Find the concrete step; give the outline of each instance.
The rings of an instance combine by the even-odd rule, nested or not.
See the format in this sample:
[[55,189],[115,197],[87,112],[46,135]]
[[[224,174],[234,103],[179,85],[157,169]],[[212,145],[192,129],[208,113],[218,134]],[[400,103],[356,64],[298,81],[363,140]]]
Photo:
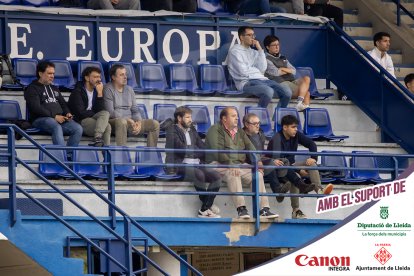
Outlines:
[[372,50],[374,46],[373,47],[372,37],[364,36],[353,36],[352,38],[354,39],[357,44],[361,46],[364,50],[368,51]]
[[332,0],[334,1],[330,1],[330,4],[340,8],[343,9],[344,9],[344,1],[342,0]]
[[359,36],[368,37],[373,35],[372,26],[372,24],[368,23],[345,23],[344,26],[343,30],[349,35],[352,36]]
[[[396,4],[390,1],[382,1],[382,3],[386,8],[395,12],[396,12],[397,6]],[[408,3],[405,1],[401,1],[402,6],[403,6],[410,11],[414,11],[414,2]]]
[[359,19],[357,14],[353,13],[345,13],[344,11],[344,23],[359,23]]
[[395,69],[395,73],[397,77],[404,77],[409,74],[414,72],[414,64],[394,64]]

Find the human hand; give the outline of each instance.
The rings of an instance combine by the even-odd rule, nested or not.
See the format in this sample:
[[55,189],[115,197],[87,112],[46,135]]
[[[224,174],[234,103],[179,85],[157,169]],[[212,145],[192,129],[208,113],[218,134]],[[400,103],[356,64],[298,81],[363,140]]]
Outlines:
[[307,171],[305,170],[300,170],[299,173],[301,177],[307,177],[309,175]]
[[312,158],[308,158],[305,163],[306,163],[307,166],[312,166],[316,165],[316,160]]
[[119,0],[111,0],[111,3],[115,5],[119,3]]
[[100,82],[96,84],[95,88],[97,92],[97,96],[100,97],[104,96],[103,95],[103,86],[102,82]]
[[141,130],[141,121],[136,121],[138,122],[134,122],[134,124],[132,126],[132,133],[135,135],[139,134]]
[[259,41],[255,39],[253,41],[253,46],[258,50],[262,50],[262,48]]
[[283,166],[284,164],[284,162],[278,159],[276,159],[275,161],[274,159],[274,164],[277,166]]
[[65,116],[61,115],[57,115],[53,118],[60,124],[61,124],[65,122]]

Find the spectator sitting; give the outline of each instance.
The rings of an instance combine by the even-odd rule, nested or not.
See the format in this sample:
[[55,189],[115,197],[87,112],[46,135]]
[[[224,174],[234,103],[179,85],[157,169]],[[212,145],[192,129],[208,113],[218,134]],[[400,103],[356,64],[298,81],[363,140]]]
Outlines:
[[285,9],[274,5],[270,6],[269,0],[244,0],[240,1],[234,0],[224,0],[224,4],[228,11],[232,13],[241,15],[250,14],[254,14],[258,15],[270,13],[285,13],[286,11]]
[[387,54],[388,49],[389,51],[390,45],[390,34],[389,34],[385,32],[379,32],[375,34],[373,38],[374,46],[373,50],[369,51],[368,54],[393,76],[395,77],[394,68],[393,62],[391,56]]
[[[64,145],[64,135],[70,135],[66,146],[78,146],[83,131],[81,126],[73,120],[73,116],[70,111],[62,95],[57,87],[52,85],[54,78],[55,70],[55,66],[52,62],[46,61],[42,61],[37,64],[36,72],[37,80],[35,80],[28,86],[24,92],[24,97],[26,101],[32,126],[52,135],[52,140],[54,145]],[[70,158],[72,152],[68,152],[68,157]]]
[[101,81],[101,69],[94,67],[86,67],[82,73],[82,80],[77,83],[69,98],[69,108],[73,111],[75,120],[83,126],[83,131],[87,136],[94,137],[91,146],[106,146],[110,145],[111,127],[108,122],[109,118],[109,111],[104,110],[103,85]]
[[[236,109],[232,107],[225,107],[220,114],[220,122],[212,126],[208,131],[206,138],[206,148],[220,150],[234,150],[234,153],[212,153],[206,154],[206,159],[207,163],[217,164],[238,165],[247,165],[247,155],[243,153],[237,153],[238,150],[255,150],[254,146],[250,141],[244,131],[240,131],[237,127],[238,123],[238,117]],[[222,178],[227,184],[229,191],[233,193],[238,192],[243,192],[242,183],[252,185],[252,172],[250,168],[215,168],[221,174]],[[250,218],[246,206],[244,196],[234,195],[233,201],[238,213],[238,218],[246,219]],[[265,218],[275,218],[279,215],[271,213],[269,206],[269,201],[267,196],[260,196],[260,217]],[[263,177],[263,170],[259,170],[258,176],[259,186],[258,188],[260,193],[266,193]],[[260,161],[258,164],[263,165]]]
[[414,94],[414,73],[411,73],[407,75],[404,79],[405,84],[407,88],[410,92]]
[[87,3],[87,8],[91,9],[95,9],[97,10],[99,9],[112,10],[116,9],[117,10],[140,10],[140,0],[89,0]]
[[276,6],[280,8],[284,8],[285,9],[287,13],[292,13],[297,14],[304,15],[304,4],[303,0],[270,0],[269,2],[272,9],[272,6]]
[[343,10],[340,8],[330,4],[330,0],[304,0],[305,6],[305,13],[311,16],[323,16],[329,18],[333,18],[333,19],[337,25],[341,28],[343,27]]
[[[292,93],[287,85],[280,84],[264,76],[267,65],[265,54],[258,40],[255,40],[255,35],[252,27],[243,26],[238,29],[238,34],[241,44],[235,44],[230,48],[228,56],[228,63],[229,73],[235,82],[236,88],[248,95],[259,96],[259,101],[258,105],[261,107],[267,107],[273,97],[279,97],[279,101],[277,107],[287,107],[291,97]],[[254,46],[257,50],[250,48]]]
[[[166,148],[181,149],[187,149],[186,153],[178,152],[166,152],[166,163],[177,163],[192,164],[192,166],[182,167],[176,168],[177,173],[184,176],[184,181],[192,181],[196,190],[203,192],[218,192],[221,184],[221,177],[220,173],[211,168],[196,167],[199,164],[204,162],[204,152],[195,152],[191,150],[205,149],[205,145],[198,134],[192,123],[192,110],[186,107],[182,106],[176,109],[174,113],[175,124],[167,129],[166,140]],[[198,211],[198,216],[204,218],[220,218],[218,214],[219,210],[217,206],[213,206],[216,195],[198,195],[202,203],[201,207]],[[175,168],[168,168],[174,170]]]
[[82,8],[83,6],[80,0],[60,0],[56,2],[59,6],[63,7],[72,8],[70,7],[77,8]]
[[150,119],[146,119],[142,120],[136,103],[135,94],[132,88],[127,85],[127,75],[125,67],[119,64],[116,64],[111,67],[109,73],[111,81],[104,86],[104,98],[105,108],[110,114],[110,118],[109,122],[115,135],[116,145],[119,146],[123,146],[127,144],[127,136],[130,135],[136,136],[140,134],[147,133],[147,147],[156,147],[160,130],[158,121]]
[[[272,138],[268,145],[268,151],[297,151],[297,150],[299,144],[309,149],[310,152],[317,152],[317,147],[315,142],[297,130],[298,122],[297,117],[290,115],[286,115],[281,119],[282,130],[276,133]],[[309,176],[312,184],[314,185],[314,189],[316,193],[330,194],[333,188],[333,184],[329,184],[324,188],[322,189],[319,172],[316,170],[300,170],[299,175],[303,177],[305,176]],[[289,160],[289,163],[295,166],[303,166],[316,167],[317,155],[312,156],[303,162],[295,162],[295,156],[291,154],[269,154],[269,157],[274,159],[285,158]],[[303,184],[303,181],[296,179],[291,174],[289,181],[300,189]],[[296,214],[296,210],[294,208],[292,215],[294,217],[304,213]],[[270,185],[277,187],[279,183],[275,183]]]
[[191,13],[195,13],[197,10],[197,1],[195,0],[141,0],[142,8],[143,10],[154,11],[163,10],[180,12]]
[[283,56],[280,53],[280,43],[279,38],[273,35],[268,35],[264,40],[264,45],[267,50],[266,58],[267,60],[267,68],[265,74],[266,77],[279,83],[288,85],[292,92],[292,98],[297,98],[298,102],[295,108],[299,111],[302,111],[310,106],[310,91],[309,93],[310,80],[309,75],[295,80],[296,71],[295,67]]

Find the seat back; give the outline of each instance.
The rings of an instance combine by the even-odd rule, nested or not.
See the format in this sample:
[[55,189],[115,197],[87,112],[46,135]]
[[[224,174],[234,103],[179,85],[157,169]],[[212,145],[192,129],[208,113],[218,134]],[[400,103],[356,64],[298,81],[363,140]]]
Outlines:
[[55,74],[53,84],[62,88],[73,89],[75,84],[75,83],[72,70],[69,61],[65,60],[50,60],[50,62],[54,63],[55,67]]
[[200,85],[202,90],[211,91],[225,91],[227,88],[227,86],[225,74],[223,67],[220,65],[212,65],[204,64],[200,66]]
[[11,5],[19,5],[21,4],[20,0],[0,0],[0,4]]
[[23,86],[28,86],[33,80],[37,79],[36,73],[36,69],[38,62],[36,59],[31,59],[15,58],[13,61],[14,70],[15,70],[16,77],[20,82]]
[[106,80],[103,67],[101,62],[97,61],[81,60],[79,60],[77,64],[78,70],[78,75],[77,79],[78,81],[82,81],[82,72],[88,67],[92,67],[99,68],[101,71],[101,80],[103,84],[106,84]]
[[197,82],[193,66],[189,64],[171,64],[169,65],[170,71],[170,85],[171,89],[190,91],[192,92],[193,91],[197,89]]
[[[76,162],[88,162],[92,163],[99,162],[98,152],[95,150],[92,149],[88,150],[75,150],[73,154],[73,161]],[[74,163],[73,168],[73,169],[77,174],[86,175],[99,174],[103,172],[101,165],[97,164],[80,164]]]
[[127,149],[127,147],[124,147],[125,150],[120,151],[116,151],[110,150],[111,158],[114,164],[114,174],[117,175],[121,176],[131,174],[135,173],[134,172],[134,168],[131,163],[132,163],[130,153]]
[[232,106],[215,106],[214,109],[214,123],[216,124],[220,122],[220,114],[223,109],[227,107],[231,107],[235,108],[238,114],[238,126],[240,129],[241,125],[241,121],[240,114],[237,108],[238,107]]
[[41,7],[42,6],[50,6],[50,4],[49,0],[22,0],[22,4],[24,5],[31,6]]
[[[348,167],[347,162],[345,156],[336,155],[334,156],[321,156],[321,166],[334,168],[337,167]],[[342,178],[346,177],[348,174],[348,170],[335,170],[333,169],[330,171],[326,173],[329,174],[329,177]],[[336,153],[341,154],[344,152],[340,151],[322,151],[322,153]]]
[[[43,161],[47,163],[43,163],[39,164],[39,173],[43,175],[44,176],[56,176],[60,174],[64,174],[67,173],[65,169],[58,164],[48,156],[42,151],[39,150],[39,161]],[[59,160],[65,163],[67,162],[66,153],[63,149],[57,149],[49,148],[48,151],[50,153]],[[48,145],[42,145],[45,146],[50,146]]]
[[272,132],[272,123],[267,108],[259,107],[246,106],[245,109],[245,114],[252,113],[258,116],[258,117],[260,121],[261,122],[260,127],[265,133]]
[[219,0],[197,0],[197,11],[202,12],[207,12],[212,13],[219,12],[224,10],[221,4],[221,1]]
[[0,123],[5,123],[9,120],[23,119],[22,118],[22,116],[19,104],[17,101],[11,100],[0,100]]
[[295,155],[295,163],[302,162],[306,161],[306,160],[311,157],[310,156],[309,154],[305,154],[310,152],[308,151],[310,150],[297,150],[297,152],[301,153],[306,153],[304,154],[299,155]]
[[305,119],[304,126],[304,133],[307,135],[332,136],[333,134],[330,118],[327,109],[323,108],[307,108],[304,112]]
[[174,114],[176,107],[176,105],[174,104],[154,104],[153,119],[158,121],[160,122],[168,118],[174,118]]
[[148,119],[148,115],[146,107],[144,104],[137,104],[138,109],[140,113],[141,119]]
[[167,84],[164,69],[162,65],[161,64],[147,63],[141,63],[138,65],[139,73],[139,84],[141,88],[146,89],[163,91],[167,88]]
[[[362,169],[362,170],[356,170],[351,171],[351,176],[354,178],[379,178],[379,171],[377,170],[363,170],[364,169],[366,168],[373,169],[378,169],[378,167],[377,162],[375,157],[367,157],[353,156],[350,163],[352,168],[357,168]],[[374,152],[368,151],[352,151],[352,153],[371,154]]]
[[151,152],[137,151],[136,154],[135,162],[138,163],[143,163],[136,166],[135,173],[137,174],[141,174],[154,176],[158,174],[163,173],[163,168],[159,166],[147,165],[143,165],[146,163],[151,164],[149,163],[156,164],[162,164],[163,162],[160,152]]
[[196,128],[199,133],[206,133],[211,125],[210,115],[207,106],[201,105],[188,105],[186,106],[192,110],[192,119],[195,124],[196,124]]
[[275,108],[274,115],[273,114],[274,126],[274,131],[276,132],[280,132],[278,131],[282,130],[281,121],[282,118],[287,115],[291,115],[295,116],[298,120],[299,121],[298,126],[298,131],[303,131],[299,115],[298,110],[297,112],[296,108]]
[[[109,69],[115,64],[123,65],[125,67],[127,75],[127,84],[133,88],[133,89],[137,89],[138,87],[134,68],[132,64],[133,63],[123,62],[109,62],[108,64],[109,66],[108,70]],[[111,76],[110,75],[108,79],[109,81],[111,80]]]

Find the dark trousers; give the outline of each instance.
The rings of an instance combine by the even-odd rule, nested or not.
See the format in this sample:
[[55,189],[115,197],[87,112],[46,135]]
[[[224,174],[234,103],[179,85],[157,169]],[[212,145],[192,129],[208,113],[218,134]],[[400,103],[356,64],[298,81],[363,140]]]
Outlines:
[[329,18],[333,18],[335,22],[338,26],[342,28],[343,26],[343,11],[342,9],[332,5],[328,4],[313,4],[309,5],[305,4],[305,13],[311,16],[323,16]]
[[[220,188],[221,182],[221,174],[214,170],[209,168],[193,167],[179,167],[178,174],[183,175],[184,181],[188,181],[193,182],[196,191],[203,192],[218,192]],[[202,203],[201,210],[204,211],[208,209],[213,205],[216,195],[199,195],[200,200]]]
[[302,180],[296,173],[294,169],[289,169],[285,170],[287,175],[283,176],[279,174],[277,169],[274,169],[267,174],[265,178],[266,180],[269,184],[274,194],[275,193],[279,193],[280,191],[280,184],[279,177],[283,177],[285,178],[294,185],[298,187],[300,184]]
[[143,10],[153,11],[162,10],[193,13],[196,12],[197,8],[197,1],[195,0],[141,0],[141,5]]

